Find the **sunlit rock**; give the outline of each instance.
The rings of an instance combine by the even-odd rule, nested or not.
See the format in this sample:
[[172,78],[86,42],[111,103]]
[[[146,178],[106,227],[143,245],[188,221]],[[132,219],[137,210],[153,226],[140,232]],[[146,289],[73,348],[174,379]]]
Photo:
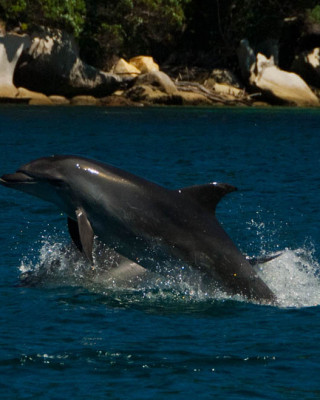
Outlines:
[[0,31],[0,97],[7,97],[9,98],[16,97],[17,93],[17,89],[14,84],[13,81],[14,72],[19,58],[23,50],[29,47],[31,42],[28,35],[19,35],[10,33],[6,33],[4,27]]
[[[174,96],[176,100],[176,104],[180,104],[186,106],[208,106],[213,104],[213,102],[206,96],[204,94],[186,91],[180,91]],[[215,103],[216,106],[219,103]]]
[[53,103],[49,97],[42,93],[31,91],[25,88],[19,88],[17,90],[16,99],[26,99],[30,105],[52,105]]
[[71,100],[71,105],[84,106],[95,106],[100,105],[100,100],[92,96],[84,95],[79,95],[74,97]]
[[149,56],[137,56],[135,57],[130,59],[130,64],[137,68],[142,73],[146,73],[155,71],[159,71],[159,66],[158,64],[154,62],[153,58]]
[[127,77],[129,76],[134,77],[138,76],[141,72],[140,70],[133,65],[129,63],[122,58],[120,58],[117,63],[113,68],[113,73],[115,73],[115,74]]
[[52,95],[48,97],[49,98],[53,104],[58,105],[66,105],[70,104],[70,101],[66,98],[64,96]]
[[319,106],[319,102],[317,98],[303,79],[299,76],[297,74],[281,70],[274,63],[273,58],[267,59],[262,53],[257,53],[256,62],[251,66],[250,84],[258,88],[263,92],[270,94],[276,98],[286,102],[293,103],[300,106]]

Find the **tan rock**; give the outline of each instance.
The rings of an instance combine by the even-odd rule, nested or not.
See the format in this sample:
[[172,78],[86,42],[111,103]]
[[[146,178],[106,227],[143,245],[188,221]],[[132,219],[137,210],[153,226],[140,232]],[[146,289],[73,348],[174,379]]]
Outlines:
[[54,95],[49,96],[49,98],[52,102],[53,104],[58,105],[69,105],[70,103],[70,102],[66,97],[62,96]]
[[224,95],[230,96],[230,98],[238,98],[243,96],[244,95],[244,91],[240,89],[230,85],[224,84],[215,83],[213,87],[214,90],[218,93]]
[[244,91],[238,88],[225,83],[218,83],[212,79],[208,79],[204,84],[205,87],[210,89],[214,91],[219,94],[223,95],[231,99],[233,99],[241,97],[244,95]]
[[132,88],[126,93],[126,97],[135,102],[155,104],[167,104],[170,102],[171,96],[156,88],[151,86],[140,84],[142,85],[137,85]]
[[180,98],[181,98],[181,104],[184,105],[197,106],[202,105],[204,106],[213,104],[206,96],[199,93],[189,92],[185,92],[179,91],[176,96]]
[[258,52],[256,59],[256,63],[252,66],[251,70],[250,83],[263,91],[270,93],[275,97],[284,101],[292,103],[301,106],[319,106],[319,102],[317,98],[303,79],[299,76],[297,74],[281,70],[275,65],[272,58],[268,59],[262,54]]
[[134,102],[128,98],[123,96],[117,95],[111,95],[104,98],[100,99],[102,105],[108,107],[123,107],[133,106],[135,107],[143,105],[136,102]]
[[159,71],[159,66],[158,64],[154,62],[153,58],[149,56],[137,56],[135,57],[130,59],[130,64],[137,68],[137,69],[141,71],[141,73],[146,73],[154,71]]
[[113,73],[124,76],[138,76],[141,72],[140,70],[133,65],[132,65],[127,62],[122,58],[121,58],[114,67],[113,69]]
[[21,99],[29,99],[29,104],[32,105],[51,105],[53,104],[49,97],[42,93],[32,91],[21,87],[17,89],[17,93],[16,98]]
[[50,105],[51,106],[53,105],[52,101],[47,97],[45,98],[34,98],[29,100],[28,104],[31,105],[48,106]]
[[40,99],[44,99],[48,98],[45,94],[33,91],[30,90],[22,87],[19,87],[17,90],[17,96],[15,97],[21,98]]
[[18,92],[16,87],[12,84],[13,85],[4,85],[0,86],[0,98],[14,98],[17,96]]
[[270,104],[265,102],[260,101],[256,101],[252,103],[252,106],[255,107],[259,107],[263,108],[270,107]]
[[100,100],[92,96],[80,95],[78,96],[76,96],[71,99],[71,105],[84,106],[95,106],[100,105]]

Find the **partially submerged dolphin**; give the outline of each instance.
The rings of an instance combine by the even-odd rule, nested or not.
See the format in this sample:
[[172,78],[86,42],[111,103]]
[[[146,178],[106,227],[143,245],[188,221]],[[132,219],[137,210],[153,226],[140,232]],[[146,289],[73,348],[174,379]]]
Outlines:
[[35,160],[19,168],[16,173],[4,175],[0,178],[1,185],[28,193],[53,203],[67,214],[69,231],[73,241],[92,264],[92,249],[94,235],[120,254],[148,269],[163,259],[180,260],[203,272],[213,285],[219,285],[230,294],[239,294],[255,300],[272,303],[276,301],[275,295],[258,276],[248,261],[241,253],[221,226],[215,216],[215,210],[218,203],[224,195],[237,189],[233,186],[223,183],[212,183],[175,190],[169,190],[156,184],[112,166],[81,157],[73,156],[56,155]]

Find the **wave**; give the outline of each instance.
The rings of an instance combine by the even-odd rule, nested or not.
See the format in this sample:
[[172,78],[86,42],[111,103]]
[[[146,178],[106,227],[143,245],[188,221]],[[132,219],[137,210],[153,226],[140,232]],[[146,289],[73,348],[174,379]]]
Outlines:
[[[175,266],[169,265],[159,265],[158,271],[150,272],[102,245],[96,243],[94,251],[94,268],[90,267],[84,258],[72,244],[66,245],[52,236],[42,240],[36,254],[23,257],[20,268],[20,286],[43,286],[48,287],[79,286],[94,292],[109,296],[114,300],[118,298],[120,303],[138,303],[142,301],[154,302],[181,303],[191,305],[195,303],[232,300],[248,302],[245,298],[239,296],[231,296],[217,288],[207,287],[205,281],[198,271],[193,270],[186,265]],[[320,265],[314,258],[314,253],[312,249],[299,248],[294,250],[284,249],[281,255],[264,264],[254,266],[258,274],[276,295],[279,307],[291,307],[300,308],[320,305]],[[271,258],[273,253],[263,255]]]

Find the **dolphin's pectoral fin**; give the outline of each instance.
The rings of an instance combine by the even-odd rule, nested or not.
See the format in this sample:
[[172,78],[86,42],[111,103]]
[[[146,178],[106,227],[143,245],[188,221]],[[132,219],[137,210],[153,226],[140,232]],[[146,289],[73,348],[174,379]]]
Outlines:
[[82,247],[82,250],[85,255],[90,262],[93,263],[92,251],[93,247],[93,242],[94,234],[90,223],[87,217],[85,212],[81,209],[77,209],[76,212],[77,219],[79,230],[79,234]]
[[73,219],[68,218],[68,227],[71,238],[74,243],[77,247],[86,257],[92,264],[93,262],[92,252],[93,246],[93,242],[94,234],[90,223],[83,209],[78,208],[76,211],[77,221],[71,220]]
[[70,236],[73,242],[76,246],[81,253],[83,250],[80,237],[78,224],[77,221],[74,220],[68,217],[68,228]]
[[202,185],[198,185],[184,188],[177,191],[178,193],[189,196],[191,198],[209,211],[215,212],[216,207],[220,200],[227,194],[237,190],[237,188],[231,185],[224,183],[218,183],[214,182],[209,184]]

